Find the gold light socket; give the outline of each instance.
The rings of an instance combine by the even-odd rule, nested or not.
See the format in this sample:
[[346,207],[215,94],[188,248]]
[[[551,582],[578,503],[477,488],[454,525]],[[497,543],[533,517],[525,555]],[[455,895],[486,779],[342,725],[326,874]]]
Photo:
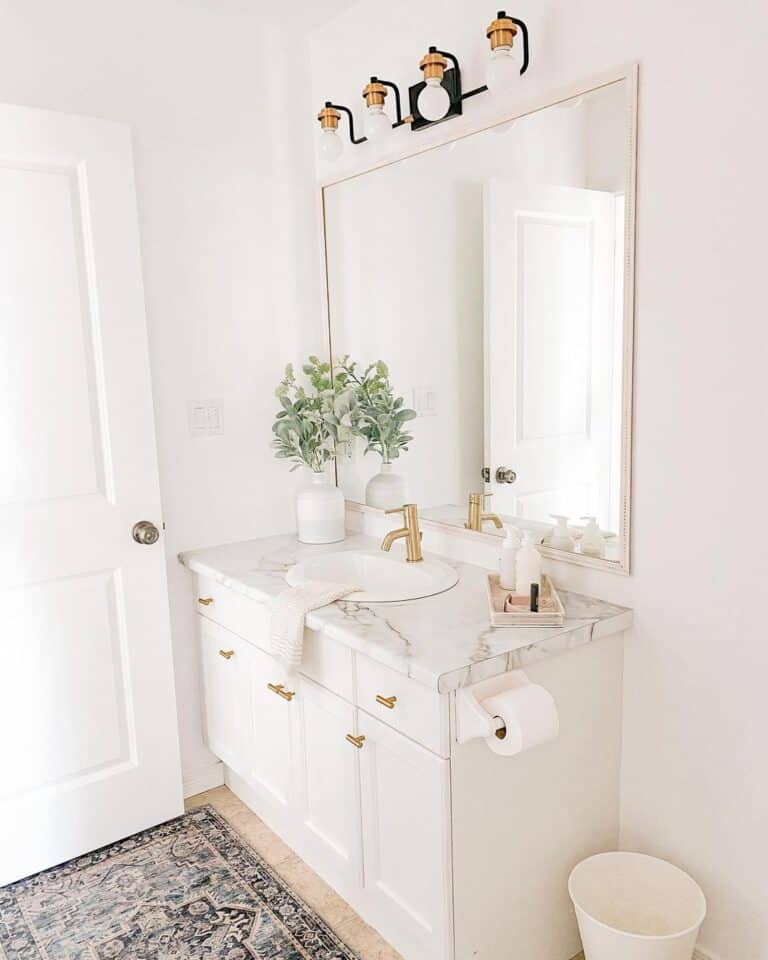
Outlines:
[[518,31],[517,25],[509,18],[505,16],[500,12],[499,17],[491,22],[487,29],[486,35],[490,41],[491,51],[501,46],[510,47],[513,45],[514,39]]
[[377,106],[383,106],[387,93],[387,87],[383,84],[372,79],[364,88],[362,94],[366,103],[366,107]]
[[332,107],[326,106],[318,113],[317,118],[323,130],[330,130],[337,131],[341,115],[339,111]]
[[422,58],[419,65],[425,80],[436,78],[442,83],[445,70],[448,65],[447,59],[441,54],[435,51],[431,51]]

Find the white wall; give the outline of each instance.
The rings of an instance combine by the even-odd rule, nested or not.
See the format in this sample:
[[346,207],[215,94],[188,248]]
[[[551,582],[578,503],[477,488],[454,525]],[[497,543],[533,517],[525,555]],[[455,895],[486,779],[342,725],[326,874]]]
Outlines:
[[[763,225],[768,212],[762,183],[768,159],[766,53],[767,12],[757,0],[741,0],[725,9],[709,0],[663,3],[659,0],[519,0],[514,12],[532,26],[533,65],[520,87],[520,97],[537,96],[634,59],[641,62],[638,223],[635,455],[633,501],[633,576],[624,578],[557,564],[556,575],[566,585],[635,606],[637,626],[627,641],[623,781],[623,844],[676,860],[702,882],[710,904],[702,946],[721,960],[759,960],[768,956],[768,829],[768,767],[765,762],[766,630],[755,610],[768,569],[760,509],[764,498],[768,412],[765,389],[766,351]],[[418,79],[417,62],[432,42],[460,54],[469,86],[481,84],[486,45],[484,30],[494,11],[454,0],[393,1],[383,8],[372,0],[364,0],[312,35],[313,103],[333,99],[360,108],[360,90],[371,72],[406,86]],[[445,131],[399,133],[395,153]],[[371,146],[346,150],[347,169],[371,161]],[[495,108],[480,96],[467,104],[467,114]],[[458,132],[466,119],[450,121]]]
[[[415,390],[430,388],[435,398],[434,413],[412,420],[407,426],[414,438],[409,451],[395,461],[393,469],[407,480],[407,497],[424,506],[466,502],[467,491],[478,487],[483,454],[482,313],[483,254],[482,189],[479,183],[463,182],[454,171],[436,177],[428,156],[406,164],[385,167],[372,178],[351,179],[328,190],[325,196],[327,262],[334,356],[349,354],[363,366],[380,358],[389,365],[394,388],[411,407]],[[347,499],[364,501],[366,482],[378,471],[382,460],[375,454],[363,455],[364,445],[357,443],[352,458],[339,462],[339,479]],[[397,195],[402,202],[393,208],[391,196]],[[424,244],[429,244],[429,252],[422,256]]]
[[[132,126],[163,501],[183,764],[187,780],[209,775],[216,761],[202,743],[192,598],[188,576],[175,559],[178,551],[292,528],[291,483],[269,448],[274,386],[284,363],[295,356],[299,324],[319,303],[313,192],[310,185],[311,135],[304,117],[310,111],[300,47],[247,12],[249,4],[230,7],[171,0],[67,0],[0,0],[0,101],[122,120]],[[187,400],[212,397],[224,399],[224,436],[191,440],[187,425]]]

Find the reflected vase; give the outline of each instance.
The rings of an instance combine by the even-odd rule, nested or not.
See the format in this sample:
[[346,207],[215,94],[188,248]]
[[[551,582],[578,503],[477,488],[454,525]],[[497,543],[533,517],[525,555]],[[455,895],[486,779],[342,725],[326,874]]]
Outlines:
[[365,491],[365,502],[367,506],[384,510],[396,508],[401,506],[407,501],[407,490],[404,478],[399,474],[392,472],[392,464],[384,462],[381,466],[380,472],[376,474],[368,481]]
[[331,482],[328,474],[324,472],[320,473],[313,472],[310,483],[298,492],[296,500],[297,535],[300,542],[310,544],[321,544],[338,542],[345,539],[345,501],[341,489]]

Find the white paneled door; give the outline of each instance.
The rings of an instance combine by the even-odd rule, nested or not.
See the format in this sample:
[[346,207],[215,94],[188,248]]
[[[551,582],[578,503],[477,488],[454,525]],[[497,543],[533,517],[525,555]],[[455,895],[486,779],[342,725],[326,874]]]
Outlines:
[[[604,530],[616,529],[617,520],[611,507],[616,498],[612,477],[618,482],[619,434],[612,411],[616,408],[616,365],[620,352],[620,312],[615,301],[622,288],[616,286],[617,197],[607,192],[565,187],[543,187],[494,178],[485,187],[486,282],[485,348],[486,352],[486,463],[491,467],[495,512],[546,522],[552,512],[574,518],[594,514]],[[518,476],[513,485],[496,482],[495,475],[499,466],[511,468]]]
[[[163,544],[130,136],[126,126],[103,121],[0,105],[0,577],[0,885],[12,881],[177,815],[182,809],[180,772]],[[143,545],[132,539],[133,526],[147,520],[160,531],[159,541]]]

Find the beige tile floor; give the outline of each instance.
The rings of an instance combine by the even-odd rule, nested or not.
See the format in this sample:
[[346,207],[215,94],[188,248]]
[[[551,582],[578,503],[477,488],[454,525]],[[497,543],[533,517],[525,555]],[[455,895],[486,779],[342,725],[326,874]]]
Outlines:
[[[345,901],[330,887],[243,803],[227,787],[222,786],[187,799],[184,806],[188,810],[208,803],[221,814],[243,838],[290,886],[307,904],[315,910],[345,944],[358,954],[361,960],[404,960],[372,927],[363,921]],[[584,960],[582,953],[572,960]]]
[[219,787],[190,798],[184,803],[187,810],[208,803],[221,814],[245,840],[335,932],[337,936],[364,960],[404,960],[372,927],[363,921],[345,901],[330,887],[245,805],[226,787]]

